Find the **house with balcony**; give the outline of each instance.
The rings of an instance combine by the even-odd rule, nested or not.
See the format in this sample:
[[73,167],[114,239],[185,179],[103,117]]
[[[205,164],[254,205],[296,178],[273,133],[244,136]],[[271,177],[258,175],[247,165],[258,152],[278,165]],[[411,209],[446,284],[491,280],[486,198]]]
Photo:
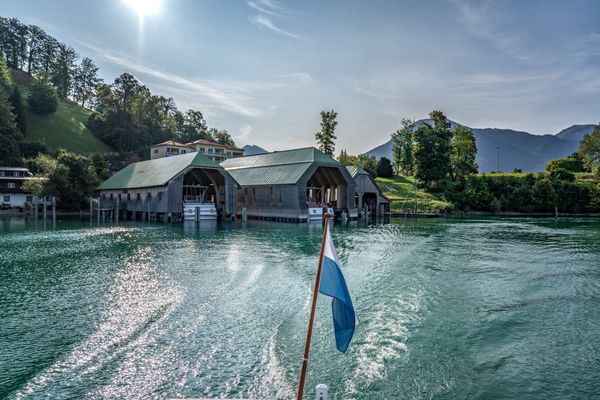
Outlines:
[[162,143],[152,146],[150,150],[150,159],[154,159],[173,156],[189,153],[194,151],[192,148],[186,144],[182,144],[173,140],[169,140]]
[[230,158],[243,157],[243,149],[238,148],[234,146],[226,145],[221,144],[216,142],[201,139],[187,144],[193,149],[192,150],[204,155],[217,162],[221,162]]
[[27,168],[13,167],[0,167],[0,206],[3,208],[24,208],[27,204],[31,205],[34,201],[38,200],[33,194],[26,192],[23,188],[23,184],[30,179],[35,179]]

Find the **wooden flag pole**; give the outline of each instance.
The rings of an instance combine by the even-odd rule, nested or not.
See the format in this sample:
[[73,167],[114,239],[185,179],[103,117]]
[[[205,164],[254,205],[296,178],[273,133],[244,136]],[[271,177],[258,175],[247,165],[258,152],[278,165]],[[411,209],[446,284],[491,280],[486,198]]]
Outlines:
[[310,315],[308,327],[305,344],[304,355],[302,362],[300,381],[297,394],[297,400],[302,400],[305,383],[306,374],[310,349],[311,340],[314,318],[315,314],[322,267],[324,255],[324,250],[329,226],[330,214],[326,212],[324,220],[324,229],[319,260],[317,273],[314,288]]

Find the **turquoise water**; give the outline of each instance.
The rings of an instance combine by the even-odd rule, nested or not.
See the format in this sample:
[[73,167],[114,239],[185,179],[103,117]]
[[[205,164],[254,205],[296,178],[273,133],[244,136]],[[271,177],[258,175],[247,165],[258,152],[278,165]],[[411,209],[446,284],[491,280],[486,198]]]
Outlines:
[[[312,281],[315,273],[322,228],[318,225],[255,222],[197,226],[142,224],[100,225],[68,221],[37,225],[18,219],[0,219],[0,398],[93,398],[159,399],[169,397],[293,398],[299,374]],[[600,221],[589,219],[466,219],[452,220],[393,221],[389,224],[334,226],[333,235],[360,323],[347,354],[336,352],[328,299],[319,299],[305,398],[312,399],[316,383],[328,383],[332,399],[582,399],[597,397],[600,392]]]

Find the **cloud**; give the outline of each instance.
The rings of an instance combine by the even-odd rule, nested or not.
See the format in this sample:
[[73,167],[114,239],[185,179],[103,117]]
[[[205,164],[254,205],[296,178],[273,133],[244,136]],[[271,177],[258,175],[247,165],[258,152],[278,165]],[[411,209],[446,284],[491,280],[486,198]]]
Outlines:
[[509,26],[513,23],[514,18],[501,2],[494,0],[475,1],[463,0],[449,0],[459,11],[461,20],[469,33],[475,37],[486,41],[490,43],[498,50],[522,61],[531,61],[535,59],[530,53],[524,51],[519,47],[523,39],[520,30],[513,26]]
[[252,84],[247,82],[221,78],[215,79],[194,80],[172,73],[164,71],[144,65],[141,61],[130,56],[117,53],[107,49],[103,49],[88,43],[78,41],[79,44],[93,51],[108,62],[124,67],[133,74],[141,74],[145,77],[151,77],[175,86],[171,90],[186,94],[202,105],[203,110],[214,115],[219,115],[219,110],[248,117],[259,117],[263,115],[263,111],[250,104],[255,103],[253,96],[254,92],[282,85],[274,84]]
[[234,137],[236,141],[246,142],[248,140],[249,136],[253,129],[251,125],[246,124],[239,129],[239,134]]
[[286,78],[297,80],[301,82],[302,83],[309,83],[312,81],[312,77],[309,73],[305,72],[294,72],[296,73],[284,74],[279,75],[280,78]]
[[279,16],[278,10],[282,8],[269,0],[256,0],[254,1],[248,1],[248,5],[258,11],[272,16]]
[[251,22],[259,27],[268,29],[277,33],[281,35],[296,39],[300,39],[300,36],[285,30],[275,25],[269,17],[259,14],[257,14],[249,17]]

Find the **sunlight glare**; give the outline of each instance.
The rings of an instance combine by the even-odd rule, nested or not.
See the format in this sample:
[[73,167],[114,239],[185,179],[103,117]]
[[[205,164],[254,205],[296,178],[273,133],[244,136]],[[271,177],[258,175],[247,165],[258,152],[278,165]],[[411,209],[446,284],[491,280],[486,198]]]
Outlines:
[[143,18],[144,16],[157,13],[160,10],[162,1],[160,0],[125,0],[125,3],[133,10],[137,13],[140,18]]

